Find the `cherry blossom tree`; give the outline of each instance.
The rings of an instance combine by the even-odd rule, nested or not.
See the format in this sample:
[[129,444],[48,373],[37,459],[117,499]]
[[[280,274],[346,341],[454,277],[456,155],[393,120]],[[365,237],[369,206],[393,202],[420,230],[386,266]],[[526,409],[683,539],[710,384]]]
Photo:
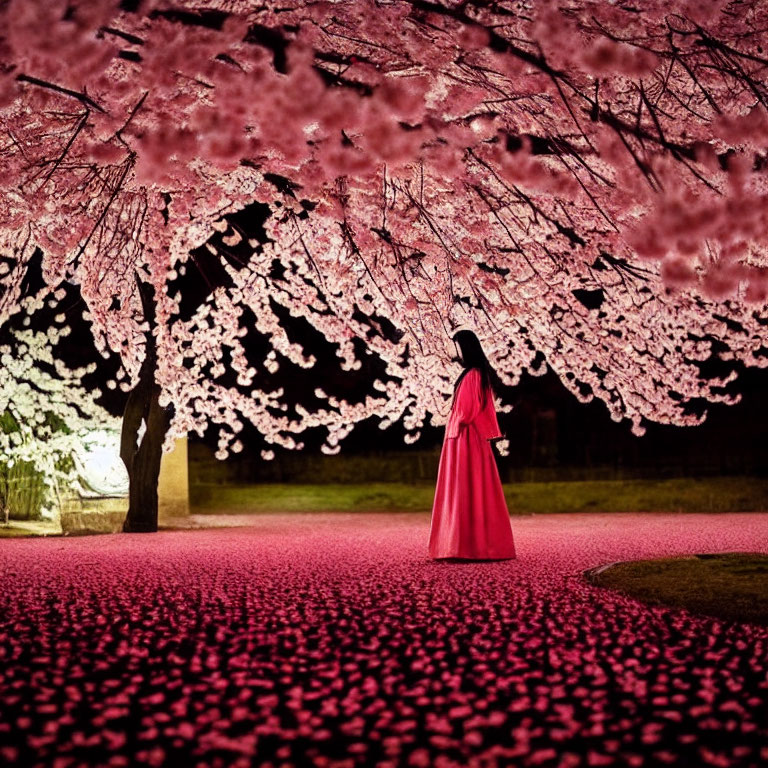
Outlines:
[[69,336],[69,326],[52,327],[45,333],[31,329],[9,331],[0,346],[0,433],[0,507],[5,506],[14,489],[10,488],[15,475],[13,468],[26,462],[41,477],[44,488],[42,514],[52,517],[63,489],[81,489],[79,456],[85,442],[96,432],[117,431],[120,421],[95,402],[99,393],[83,386],[82,377],[96,368],[95,364],[72,369],[56,357],[56,345]]
[[[308,425],[328,427],[326,451],[334,452],[356,421],[375,415],[385,427],[402,418],[414,440],[428,415],[441,423],[455,376],[450,331],[463,323],[476,328],[506,385],[549,365],[579,399],[601,398],[615,420],[627,418],[638,435],[645,419],[690,426],[704,418],[687,407],[693,400],[736,402],[723,389],[730,377],[704,378],[700,365],[714,356],[748,365],[766,365],[766,242],[765,137],[768,126],[765,41],[768,8],[758,0],[700,3],[693,0],[650,0],[639,7],[594,1],[462,3],[421,0],[252,3],[247,0],[100,3],[11,1],[1,6],[0,89],[1,321],[19,309],[26,267],[36,248],[44,252],[44,276],[52,291],[65,280],[79,284],[99,351],[119,353],[132,402],[124,443],[154,412],[153,444],[213,423],[221,427],[220,457],[237,447],[242,417],[252,421],[270,442],[291,448]],[[353,341],[360,338],[387,367],[376,396],[353,403],[331,398],[317,410],[285,406],[281,392],[259,388],[259,374],[285,360],[310,368],[313,356],[290,340],[280,319],[284,312],[307,320],[335,344],[343,368],[361,365]],[[201,245],[220,255],[227,278],[189,318],[182,318],[172,286]],[[262,362],[248,362],[241,343],[245,311],[273,347]],[[267,209],[262,238],[251,237],[232,215],[257,201]],[[154,528],[151,497],[132,498],[128,529]],[[139,485],[151,486],[154,469],[148,469]],[[225,383],[234,370],[238,386]]]

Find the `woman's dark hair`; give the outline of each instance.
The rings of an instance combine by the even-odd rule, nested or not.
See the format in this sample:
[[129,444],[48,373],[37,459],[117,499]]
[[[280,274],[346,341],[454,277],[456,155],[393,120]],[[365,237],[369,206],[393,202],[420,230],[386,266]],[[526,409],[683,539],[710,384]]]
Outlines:
[[454,342],[458,345],[461,356],[461,363],[464,369],[454,385],[454,397],[462,380],[471,369],[478,369],[481,377],[482,391],[482,404],[485,408],[489,391],[493,397],[494,387],[494,381],[497,377],[494,370],[487,359],[478,338],[471,330],[460,330],[452,337]]

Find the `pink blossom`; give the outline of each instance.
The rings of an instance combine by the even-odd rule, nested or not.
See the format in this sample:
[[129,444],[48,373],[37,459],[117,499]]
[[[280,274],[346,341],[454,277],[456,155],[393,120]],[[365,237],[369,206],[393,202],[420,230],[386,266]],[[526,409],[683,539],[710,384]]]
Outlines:
[[475,50],[486,47],[490,40],[490,36],[488,32],[484,27],[476,25],[465,25],[461,30],[458,37],[459,43],[461,47],[467,50]]
[[662,274],[665,284],[673,288],[686,288],[696,281],[696,274],[688,260],[681,257],[668,257],[662,263]]
[[618,44],[606,38],[602,39],[584,47],[580,60],[586,71],[598,76],[615,73],[638,78],[651,74],[659,64],[659,60],[653,53],[624,44]]

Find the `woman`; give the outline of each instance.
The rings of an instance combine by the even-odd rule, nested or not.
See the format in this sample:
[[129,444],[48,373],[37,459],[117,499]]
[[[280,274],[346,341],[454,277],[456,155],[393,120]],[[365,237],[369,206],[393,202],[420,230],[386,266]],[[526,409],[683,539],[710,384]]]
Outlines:
[[515,558],[515,550],[509,516],[490,440],[501,437],[495,412],[492,382],[493,371],[475,334],[467,330],[460,330],[452,337],[460,350],[460,359],[464,369],[456,383],[452,407],[446,429],[439,467],[430,531],[429,552],[432,558],[501,559]]

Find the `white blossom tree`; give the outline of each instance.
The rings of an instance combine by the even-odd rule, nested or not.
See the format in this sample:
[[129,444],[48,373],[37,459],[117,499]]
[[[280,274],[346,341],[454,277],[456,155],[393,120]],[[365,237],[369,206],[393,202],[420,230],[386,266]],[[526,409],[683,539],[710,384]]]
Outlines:
[[121,421],[95,402],[100,393],[82,385],[82,377],[96,369],[95,363],[79,368],[70,368],[55,356],[56,345],[69,335],[69,327],[50,328],[46,333],[29,329],[9,331],[0,347],[0,470],[3,476],[0,480],[4,488],[3,503],[7,504],[15,489],[9,487],[17,476],[13,467],[26,463],[42,481],[44,488],[42,514],[51,517],[60,506],[62,490],[79,491],[81,467],[79,460],[84,444],[94,432],[119,431]]

